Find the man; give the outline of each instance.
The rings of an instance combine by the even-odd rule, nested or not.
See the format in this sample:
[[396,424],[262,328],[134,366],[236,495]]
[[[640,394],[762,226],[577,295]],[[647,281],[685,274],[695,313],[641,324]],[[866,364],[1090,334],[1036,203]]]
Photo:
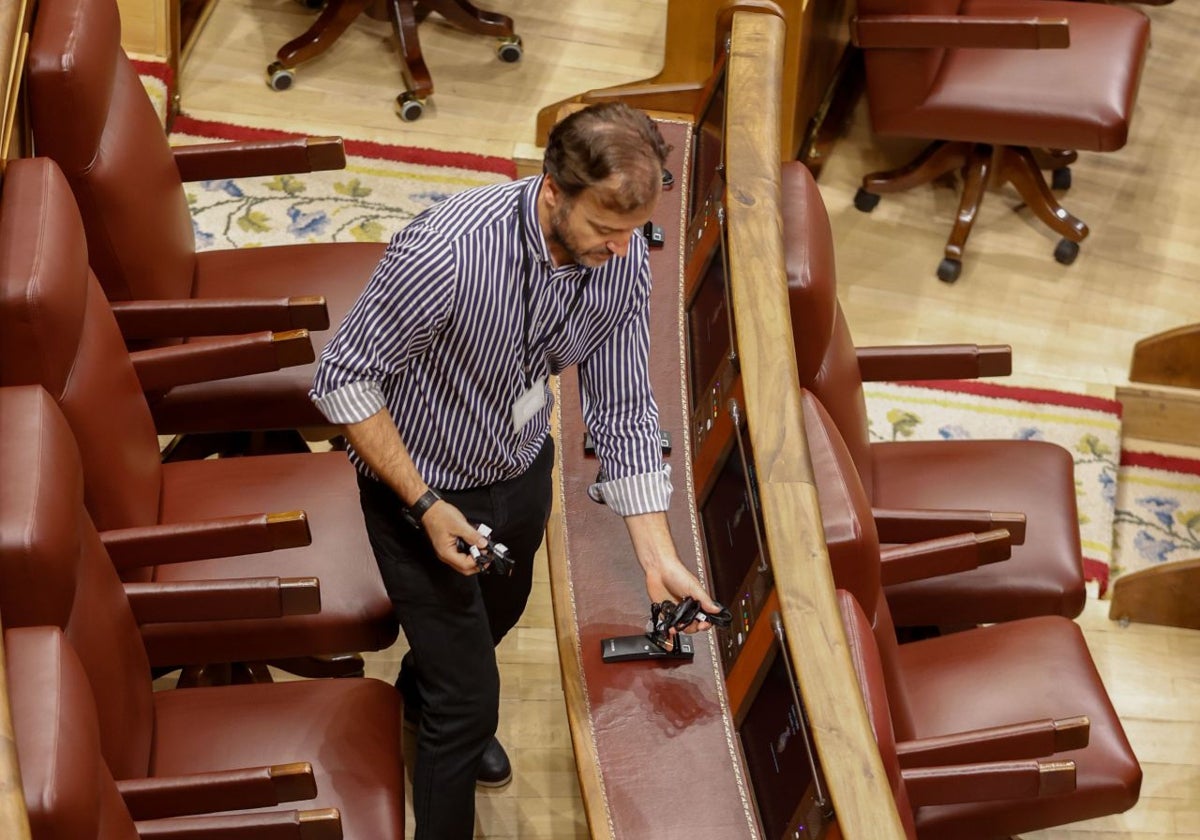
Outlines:
[[[359,478],[364,517],[382,574],[410,647],[397,681],[410,719],[420,716],[413,794],[418,840],[451,840],[473,836],[475,782],[502,786],[511,776],[508,759],[495,737],[500,682],[493,647],[517,621],[530,594],[533,556],[542,540],[550,509],[553,442],[548,436],[551,398],[546,378],[578,364],[584,414],[603,473],[589,492],[624,518],[652,602],[693,596],[708,610],[720,609],[678,558],[665,518],[672,486],[658,440],[658,418],[647,375],[649,274],[647,246],[637,232],[650,218],[658,201],[667,146],[650,118],[621,104],[601,104],[573,114],[556,127],[548,140],[544,175],[460,193],[419,215],[394,237],[368,285],[321,356],[311,396],[330,421],[343,425]],[[457,541],[485,548],[479,524],[489,525],[517,563],[510,577],[479,575],[480,569]]]

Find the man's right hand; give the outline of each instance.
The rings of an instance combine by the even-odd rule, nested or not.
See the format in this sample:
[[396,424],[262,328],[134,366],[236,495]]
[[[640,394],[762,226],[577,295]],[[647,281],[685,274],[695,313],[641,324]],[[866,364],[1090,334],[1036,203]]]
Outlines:
[[439,500],[425,512],[421,519],[421,524],[430,540],[435,552],[440,560],[460,573],[467,576],[478,574],[480,570],[470,554],[460,552],[458,548],[458,539],[462,539],[469,545],[474,545],[482,549],[487,548],[487,541],[466,519],[459,509],[445,500]]

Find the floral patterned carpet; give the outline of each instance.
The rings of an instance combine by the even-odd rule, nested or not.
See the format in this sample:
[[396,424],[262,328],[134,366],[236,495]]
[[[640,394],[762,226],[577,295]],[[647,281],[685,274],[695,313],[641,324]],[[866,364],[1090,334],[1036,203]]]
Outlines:
[[1072,453],[1075,461],[1078,510],[1087,577],[1098,582],[1098,594],[1103,596],[1112,577],[1155,564],[1200,555],[1200,461],[1136,452],[1122,452],[1120,405],[1114,401],[1056,391],[1015,387],[972,381],[909,383],[867,383],[865,389],[872,440],[986,438],[1045,440],[1059,444]]

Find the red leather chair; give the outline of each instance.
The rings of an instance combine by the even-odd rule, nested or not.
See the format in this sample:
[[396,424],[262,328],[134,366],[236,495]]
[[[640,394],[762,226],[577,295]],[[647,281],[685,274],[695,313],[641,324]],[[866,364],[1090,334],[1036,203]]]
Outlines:
[[[325,52],[361,13],[378,18],[387,17],[392,23],[405,91],[396,98],[397,114],[405,121],[414,121],[422,115],[426,98],[433,93],[434,87],[423,58],[418,35],[418,25],[431,11],[439,14],[449,23],[468,32],[496,37],[498,41],[496,48],[499,59],[509,63],[519,61],[523,53],[522,41],[514,32],[513,21],[507,16],[479,9],[469,0],[391,0],[381,6],[374,0],[328,0],[318,18],[309,29],[280,48],[274,61],[266,68],[268,85],[277,91],[288,90],[293,84],[295,67]],[[305,0],[319,4],[320,0]]]
[[[91,265],[115,309],[127,340],[141,340],[303,328],[312,329],[318,351],[357,297],[385,250],[382,243],[311,244],[196,252],[184,181],[276,174],[339,167],[344,161],[339,143],[299,141],[216,144],[172,150],[134,68],[121,48],[118,12],[115,0],[46,0],[39,4],[30,46],[28,73],[30,120],[36,154],[53,158],[66,174],[83,216]],[[307,396],[315,368],[309,364],[260,375],[183,385],[157,395],[151,406],[160,433],[285,429],[328,425]]]
[[[133,366],[101,290],[88,268],[83,230],[68,185],[53,162],[36,157],[9,163],[0,205],[0,385],[42,385],[65,414],[83,456],[86,502],[126,581],[186,584],[204,580],[264,576],[320,580],[320,612],[266,620],[207,625],[153,624],[143,628],[152,663],[165,666],[345,653],[388,647],[399,632],[367,538],[358,502],[356,475],[342,453],[331,452],[160,463],[157,439],[138,377],[156,374]],[[306,510],[311,539],[290,524],[273,552],[278,531],[262,520],[264,512]],[[34,419],[18,413],[5,426],[5,437],[30,441],[42,434]],[[142,351],[139,356],[173,355],[177,348]]]
[[[1061,793],[1047,793],[1038,785],[1028,791],[1039,795],[989,799],[990,782],[980,781],[978,800],[926,805],[915,809],[915,827],[921,840],[963,840],[1002,837],[1125,811],[1137,803],[1142,773],[1077,625],[1060,615],[1028,618],[898,645],[889,608],[880,584],[880,547],[869,504],[850,454],[828,413],[811,393],[802,393],[802,405],[822,520],[826,531],[835,586],[849,592],[861,607],[879,654],[895,741],[905,746],[909,766],[985,762],[1029,757],[1030,743],[1048,744],[1056,759],[1076,762],[1075,788]],[[1086,745],[1080,743],[1081,728],[1054,724],[1083,716],[1088,722]],[[1014,738],[1004,734],[1014,724],[1024,735]]]
[[[1039,170],[1039,150],[1115,151],[1125,144],[1149,37],[1149,22],[1143,14],[1124,7],[1050,0],[862,0],[852,25],[853,41],[864,50],[867,94],[873,129],[877,134],[934,140],[911,164],[893,171],[867,174],[855,199],[856,208],[869,213],[882,194],[905,190],[961,169],[964,184],[957,216],[937,273],[941,280],[954,283],[961,271],[963,250],[986,188],[1011,183],[1030,210],[1062,238],[1053,253],[1061,264],[1073,262],[1089,229],[1059,205]],[[1050,154],[1056,186],[1067,187],[1073,153],[1059,151]]]
[[1006,528],[1014,533],[1011,559],[953,575],[889,586],[886,591],[897,625],[971,625],[1045,614],[1079,615],[1085,596],[1072,456],[1060,446],[1038,441],[982,440],[872,442],[869,437],[862,381],[961,378],[1010,372],[1010,348],[968,345],[856,348],[837,299],[833,242],[826,210],[810,173],[800,164],[784,165],[782,183],[787,267],[795,352],[801,386],[811,390],[829,413],[852,454],[858,477],[874,509],[881,540],[888,543],[942,536],[978,523],[971,530]]
[[[403,784],[400,699],[394,687],[373,679],[319,680],[153,691],[148,660],[135,613],[83,504],[84,487],[79,456],[67,424],[41,388],[0,389],[0,415],[7,433],[0,439],[0,481],[6,489],[0,504],[0,609],[7,627],[58,626],[79,656],[93,696],[99,748],[135,819],[150,819],[215,810],[247,809],[265,805],[271,776],[291,776],[282,785],[300,790],[285,797],[309,799],[312,809],[337,808],[347,839],[402,838]],[[170,586],[150,585],[140,588],[138,613],[149,600],[161,596],[185,618],[204,605],[182,603]],[[9,673],[10,685],[22,686],[25,673],[19,662]],[[312,772],[282,766],[305,762]]]

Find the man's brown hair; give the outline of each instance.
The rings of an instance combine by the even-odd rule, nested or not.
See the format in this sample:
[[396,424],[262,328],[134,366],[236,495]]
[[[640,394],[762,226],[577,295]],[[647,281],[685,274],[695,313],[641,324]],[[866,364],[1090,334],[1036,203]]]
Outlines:
[[663,165],[670,148],[654,123],[645,113],[618,102],[595,104],[570,115],[555,126],[550,133],[544,160],[544,169],[568,200],[573,199],[586,189],[597,187],[597,196],[604,205],[614,211],[626,213],[649,206],[656,199],[661,182]]

